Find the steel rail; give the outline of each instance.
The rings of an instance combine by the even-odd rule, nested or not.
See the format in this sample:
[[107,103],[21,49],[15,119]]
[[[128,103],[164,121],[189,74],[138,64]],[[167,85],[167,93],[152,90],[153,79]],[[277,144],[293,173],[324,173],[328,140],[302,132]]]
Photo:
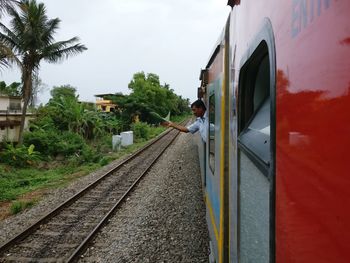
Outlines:
[[177,132],[175,136],[172,139],[164,148],[154,159],[151,163],[141,174],[128,189],[124,194],[111,209],[105,216],[98,224],[90,233],[86,238],[80,245],[72,254],[68,260],[66,261],[67,263],[74,262],[78,259],[78,257],[82,254],[93,239],[98,233],[101,228],[108,223],[108,219],[112,216],[113,216],[116,211],[128,195],[144,176],[152,167],[161,156],[164,152],[172,143],[177,137],[178,136],[180,132]]
[[18,234],[9,240],[4,242],[0,247],[0,255],[4,253],[8,249],[28,236],[39,228],[44,223],[52,218],[56,215],[62,210],[66,207],[70,205],[82,196],[88,191],[98,185],[101,181],[105,179],[125,164],[135,158],[143,152],[170,132],[173,129],[168,129],[162,133],[154,139],[138,150],[120,163],[106,172],[99,178],[71,197],[62,203],[42,217],[34,223]]

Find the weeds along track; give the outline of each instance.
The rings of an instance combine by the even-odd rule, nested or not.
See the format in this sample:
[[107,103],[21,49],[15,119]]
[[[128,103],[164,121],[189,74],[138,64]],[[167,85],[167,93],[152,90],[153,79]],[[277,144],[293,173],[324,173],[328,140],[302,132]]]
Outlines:
[[76,260],[96,234],[113,214],[122,201],[142,177],[146,173],[176,137],[180,133],[176,130],[172,129],[165,132],[160,136],[131,156],[126,160],[108,172],[102,177],[52,211],[37,222],[12,239],[5,243],[0,248],[0,262],[72,262]]

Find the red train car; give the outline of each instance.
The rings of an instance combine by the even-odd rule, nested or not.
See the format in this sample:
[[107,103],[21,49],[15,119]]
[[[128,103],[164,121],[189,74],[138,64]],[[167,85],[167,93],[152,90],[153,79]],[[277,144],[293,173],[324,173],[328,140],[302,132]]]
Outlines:
[[349,168],[350,158],[347,152],[350,148],[350,0],[267,0],[263,1],[249,0],[229,0],[232,10],[222,33],[207,64],[201,72],[201,85],[199,94],[207,104],[210,127],[208,141],[199,143],[209,230],[211,241],[211,262],[273,262],[284,263],[305,262],[309,263],[350,262],[350,173]]

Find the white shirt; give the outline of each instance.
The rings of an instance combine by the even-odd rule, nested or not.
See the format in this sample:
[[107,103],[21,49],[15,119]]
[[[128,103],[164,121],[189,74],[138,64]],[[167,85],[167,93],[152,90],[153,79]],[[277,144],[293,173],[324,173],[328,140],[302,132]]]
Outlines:
[[190,125],[186,127],[189,131],[192,134],[198,131],[199,131],[203,141],[206,142],[207,140],[208,119],[207,117],[206,111],[203,117],[198,117],[195,122]]

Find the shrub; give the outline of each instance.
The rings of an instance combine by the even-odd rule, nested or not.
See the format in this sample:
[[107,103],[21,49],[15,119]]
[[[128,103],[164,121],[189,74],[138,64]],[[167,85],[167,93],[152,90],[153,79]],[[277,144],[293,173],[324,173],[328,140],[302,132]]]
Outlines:
[[27,208],[32,207],[34,205],[34,201],[16,201],[12,203],[10,208],[11,214],[16,214]]
[[102,157],[101,153],[100,153],[93,148],[88,145],[86,145],[80,150],[82,151],[77,152],[70,158],[69,159],[70,164],[73,165],[79,165],[85,163],[98,163]]
[[132,124],[131,127],[132,130],[136,139],[141,139],[148,140],[150,136],[150,127],[147,123],[141,122],[136,122]]
[[36,150],[46,156],[50,155],[54,155],[57,149],[56,150],[56,145],[59,140],[58,134],[57,131],[51,130],[37,130],[30,132],[26,132],[24,135],[24,145],[28,146],[32,144],[35,145]]
[[97,152],[96,150],[91,147],[87,145],[85,145],[82,150],[81,155],[81,160],[84,162],[93,162],[95,163],[99,161],[102,157],[101,153]]
[[86,144],[83,138],[79,134],[72,132],[67,131],[60,133],[56,131],[52,130],[37,130],[25,133],[24,138],[24,144],[27,145],[33,144],[39,152],[46,156],[55,156],[59,155],[66,156],[70,156],[76,153],[80,153]]
[[105,152],[112,151],[112,135],[110,134],[105,134],[99,139],[98,143],[95,143],[94,146],[95,147],[101,152]]
[[34,151],[35,146],[33,144],[28,147],[24,145],[20,146],[21,147],[16,147],[11,144],[8,144],[4,147],[6,147],[0,155],[1,157],[1,161],[12,166],[19,167],[23,167],[31,165],[40,160],[40,153],[36,151]]
[[52,153],[53,155],[57,155],[70,156],[74,154],[80,154],[85,146],[86,146],[86,144],[83,138],[79,135],[73,132],[64,132],[58,136],[57,139],[58,140],[55,144],[55,149]]
[[106,157],[102,157],[99,162],[100,165],[103,166],[107,165],[111,160],[109,159],[111,158]]

